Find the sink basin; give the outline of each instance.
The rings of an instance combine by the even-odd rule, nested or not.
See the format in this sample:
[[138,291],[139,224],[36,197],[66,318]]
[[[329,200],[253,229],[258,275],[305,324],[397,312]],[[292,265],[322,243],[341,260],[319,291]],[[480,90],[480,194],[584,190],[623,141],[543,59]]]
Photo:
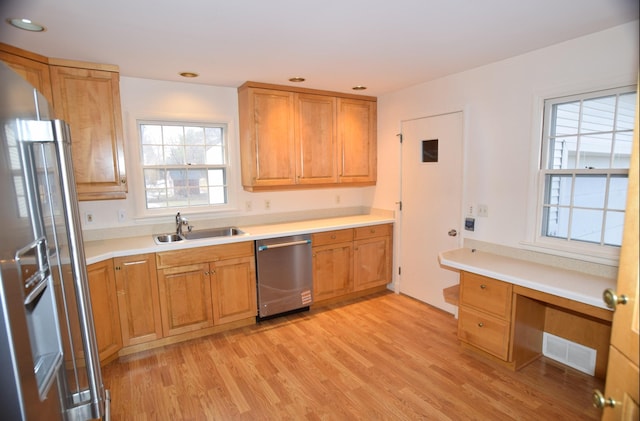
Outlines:
[[162,234],[158,235],[155,235],[154,238],[157,244],[163,244],[170,243],[179,242],[184,240],[184,238],[176,234]]
[[223,237],[237,236],[247,234],[236,227],[224,227],[222,228],[215,228],[198,230],[189,232],[185,232],[181,235],[175,234],[161,234],[152,236],[157,244],[167,244],[189,240]]
[[209,238],[234,236],[241,235],[245,234],[245,232],[235,227],[226,227],[222,228],[217,228],[205,229],[182,233],[186,240]]

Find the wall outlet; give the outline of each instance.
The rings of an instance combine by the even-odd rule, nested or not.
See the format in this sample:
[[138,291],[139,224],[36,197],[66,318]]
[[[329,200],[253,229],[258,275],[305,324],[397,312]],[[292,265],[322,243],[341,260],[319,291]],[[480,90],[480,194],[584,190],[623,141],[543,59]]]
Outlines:
[[270,204],[270,200],[265,200],[264,204],[265,208],[265,210],[270,210],[271,206]]
[[85,212],[84,216],[85,222],[85,223],[90,224],[92,224],[94,221],[94,216],[92,212]]
[[118,212],[118,219],[119,223],[124,223],[126,220],[126,213],[125,209],[119,209]]
[[336,204],[340,204],[341,202],[341,198],[339,194],[335,196],[335,202]]
[[488,217],[488,206],[484,204],[479,204],[477,207],[477,216],[480,217]]
[[252,210],[252,200],[251,202],[250,200],[245,202],[245,208],[246,212],[251,212]]

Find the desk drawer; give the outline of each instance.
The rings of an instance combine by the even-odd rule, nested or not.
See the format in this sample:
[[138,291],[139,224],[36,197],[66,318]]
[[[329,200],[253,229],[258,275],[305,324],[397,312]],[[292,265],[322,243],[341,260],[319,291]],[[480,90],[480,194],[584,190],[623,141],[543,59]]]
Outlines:
[[345,230],[340,230],[321,232],[312,234],[312,247],[327,245],[328,244],[335,244],[345,242],[352,242],[354,235],[354,229],[343,229]]
[[355,240],[385,236],[391,235],[392,231],[392,224],[380,224],[382,225],[367,226],[363,227],[355,228]]
[[486,312],[490,314],[504,319],[508,321],[511,317],[512,295],[512,284],[500,281],[483,276],[463,271],[461,275],[460,302],[461,306],[468,306]]
[[509,322],[469,309],[462,308],[459,309],[458,333],[458,338],[463,341],[487,352],[505,361],[508,361],[509,346],[510,324]]

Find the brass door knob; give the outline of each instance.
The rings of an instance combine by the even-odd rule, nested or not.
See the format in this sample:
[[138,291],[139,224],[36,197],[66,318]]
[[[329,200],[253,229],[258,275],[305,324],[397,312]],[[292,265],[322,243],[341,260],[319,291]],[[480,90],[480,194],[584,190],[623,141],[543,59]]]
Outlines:
[[596,389],[593,391],[592,400],[593,405],[597,408],[602,409],[609,407],[615,407],[616,401],[611,398],[606,398],[603,393]]
[[614,290],[610,289],[606,289],[603,293],[603,300],[607,306],[612,309],[615,309],[618,304],[623,304],[621,305],[627,304],[629,298],[625,295],[618,296]]

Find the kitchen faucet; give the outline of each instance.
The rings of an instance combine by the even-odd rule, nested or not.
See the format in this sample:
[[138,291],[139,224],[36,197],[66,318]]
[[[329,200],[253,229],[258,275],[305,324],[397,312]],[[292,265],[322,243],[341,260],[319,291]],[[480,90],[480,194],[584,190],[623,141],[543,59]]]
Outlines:
[[178,211],[175,218],[176,222],[176,234],[180,236],[184,235],[183,234],[183,225],[186,225],[188,228],[188,230],[190,233],[193,227],[189,225],[188,219],[182,216],[181,215]]

